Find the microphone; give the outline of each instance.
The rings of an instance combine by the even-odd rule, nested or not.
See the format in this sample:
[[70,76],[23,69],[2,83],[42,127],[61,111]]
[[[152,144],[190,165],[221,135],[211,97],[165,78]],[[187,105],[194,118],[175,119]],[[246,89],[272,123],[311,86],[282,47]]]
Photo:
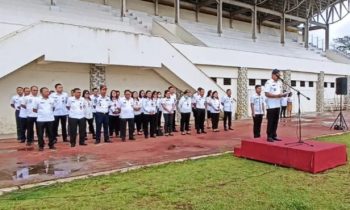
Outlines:
[[279,76],[281,75],[277,74],[276,73],[277,78],[283,82],[284,82],[284,79]]

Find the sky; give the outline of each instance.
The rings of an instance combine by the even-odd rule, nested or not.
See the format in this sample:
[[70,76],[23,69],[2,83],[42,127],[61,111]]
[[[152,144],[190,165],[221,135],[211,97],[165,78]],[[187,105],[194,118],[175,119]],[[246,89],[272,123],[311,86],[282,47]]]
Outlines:
[[[350,36],[350,14],[348,14],[345,18],[338,22],[330,25],[330,38],[331,44],[333,39],[346,36],[346,35]],[[324,40],[325,31],[323,30],[317,30],[310,32],[310,43],[312,38],[314,39],[313,43],[316,44],[317,36],[319,37],[319,44],[321,47],[321,42],[323,38]]]

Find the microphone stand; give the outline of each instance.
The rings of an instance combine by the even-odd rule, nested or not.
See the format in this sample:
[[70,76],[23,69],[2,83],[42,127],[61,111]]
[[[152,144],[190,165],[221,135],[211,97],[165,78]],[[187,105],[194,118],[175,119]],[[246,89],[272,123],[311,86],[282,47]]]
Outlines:
[[304,144],[313,147],[313,145],[307,143],[302,140],[302,136],[301,129],[302,128],[301,124],[301,106],[300,101],[301,103],[300,96],[302,96],[308,100],[310,100],[310,98],[304,94],[302,93],[297,89],[293,87],[287,83],[281,78],[278,75],[279,80],[281,80],[283,84],[296,92],[298,97],[298,126],[298,140],[297,142],[287,143],[284,145],[302,145]]

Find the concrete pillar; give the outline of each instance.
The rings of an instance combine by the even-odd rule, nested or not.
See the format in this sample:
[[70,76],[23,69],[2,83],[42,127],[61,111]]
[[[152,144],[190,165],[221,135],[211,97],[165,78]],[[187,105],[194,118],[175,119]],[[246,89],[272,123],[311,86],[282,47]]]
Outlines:
[[285,29],[286,31],[285,24],[285,13],[283,13],[281,18],[280,29],[280,34],[281,32],[280,37],[280,41],[283,46],[285,43]]
[[323,112],[324,110],[324,72],[322,71],[318,74],[318,78],[316,91],[316,111],[319,112]]
[[158,0],[154,0],[154,12],[155,16],[158,16],[159,14],[159,4]]
[[121,17],[125,17],[126,15],[126,0],[121,0]]
[[174,1],[175,11],[175,23],[178,24],[180,20],[180,0],[174,0],[175,2]]
[[260,16],[260,14],[258,18],[257,19],[257,23],[258,21],[257,26],[257,30],[260,35],[261,31],[262,21]]
[[103,3],[104,5],[108,5],[108,0],[104,0]]
[[329,24],[326,24],[325,33],[325,49],[326,51],[329,50],[330,35],[329,26]]
[[308,46],[309,38],[309,20],[307,20],[304,24],[304,46],[307,50],[309,46],[309,44]]
[[217,31],[220,36],[222,33],[222,0],[218,0],[217,7],[217,18],[218,20]]
[[257,20],[257,7],[255,4],[254,7],[252,11],[252,39],[255,41],[257,37],[256,36]]
[[[289,70],[285,70],[287,71],[283,71],[283,78],[285,82],[286,83],[290,85],[291,85],[291,71]],[[283,90],[290,91],[290,89],[287,85],[283,85]]]
[[197,3],[196,7],[196,11],[195,16],[196,22],[199,22],[199,15],[200,9]]
[[231,12],[229,13],[230,17],[229,22],[230,28],[233,28],[233,13]]
[[94,64],[91,64],[90,67],[90,90],[92,90],[94,88],[99,88],[101,84],[102,85],[105,85],[106,79],[106,71],[105,66],[98,66]]
[[238,69],[237,88],[237,112],[236,110],[237,119],[243,119],[248,117],[249,102],[248,95],[248,69],[245,67],[241,67]]

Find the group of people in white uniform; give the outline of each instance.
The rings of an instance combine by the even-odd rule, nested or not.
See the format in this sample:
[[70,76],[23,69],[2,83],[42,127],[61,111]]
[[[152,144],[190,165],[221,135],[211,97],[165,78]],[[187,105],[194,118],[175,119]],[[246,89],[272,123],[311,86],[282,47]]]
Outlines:
[[78,138],[80,146],[86,146],[89,132],[97,145],[103,137],[104,142],[111,143],[111,138],[118,137],[121,141],[134,140],[136,135],[144,135],[145,139],[161,136],[173,136],[176,131],[175,118],[180,116],[180,131],[182,135],[191,135],[190,118],[194,117],[196,134],[206,134],[204,126],[206,118],[210,119],[212,125],[207,124],[207,129],[212,128],[213,132],[219,132],[219,118],[220,112],[224,112],[224,131],[233,130],[231,121],[234,103],[231,90],[227,90],[225,95],[220,98],[217,91],[209,91],[206,97],[204,88],[199,88],[193,93],[189,90],[185,90],[179,98],[176,88],[172,86],[163,92],[145,90],[135,91],[125,90],[122,97],[120,91],[112,90],[107,95],[107,86],[102,85],[99,89],[95,88],[91,91],[74,88],[69,96],[63,89],[62,84],[55,84],[55,90],[51,91],[45,87],[40,88],[36,86],[21,88],[17,87],[17,94],[11,98],[11,105],[15,110],[17,129],[17,140],[30,146],[34,143],[34,126],[37,134],[39,150],[43,150],[45,145],[44,137],[48,137],[48,145],[50,149],[56,149],[59,126],[61,130],[61,134],[63,142],[70,142],[71,147],[76,147]]

